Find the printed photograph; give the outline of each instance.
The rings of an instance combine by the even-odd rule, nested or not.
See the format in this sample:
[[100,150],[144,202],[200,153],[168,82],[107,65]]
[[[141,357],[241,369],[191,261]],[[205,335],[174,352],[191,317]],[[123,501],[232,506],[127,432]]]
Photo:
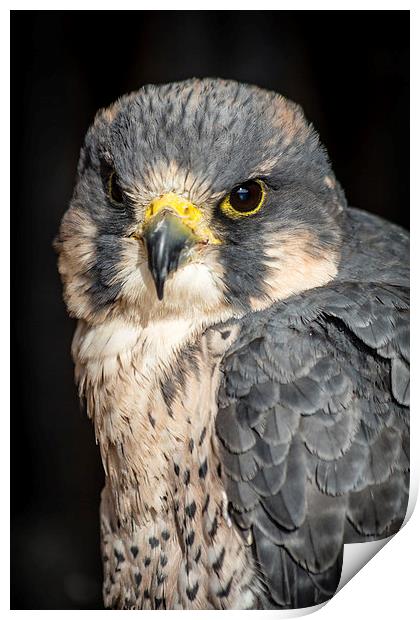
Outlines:
[[11,16],[12,230],[11,609],[274,610],[313,608],[333,598],[341,579],[344,545],[385,539],[399,532],[407,511],[409,485],[409,11],[145,11],[13,11]]

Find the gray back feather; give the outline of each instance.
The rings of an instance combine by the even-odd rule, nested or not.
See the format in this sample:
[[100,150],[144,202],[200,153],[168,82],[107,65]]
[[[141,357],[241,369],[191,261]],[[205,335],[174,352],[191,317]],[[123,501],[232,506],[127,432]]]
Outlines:
[[252,532],[254,553],[266,586],[265,607],[291,608],[316,604],[332,596],[339,582],[344,543],[384,537],[396,532],[404,519],[408,499],[409,443],[409,338],[408,239],[404,232],[376,218],[350,209],[342,263],[336,279],[327,286],[311,290],[275,305],[267,311],[251,314],[240,322],[240,334],[225,358],[216,427],[224,462],[228,497],[235,523],[248,536]]

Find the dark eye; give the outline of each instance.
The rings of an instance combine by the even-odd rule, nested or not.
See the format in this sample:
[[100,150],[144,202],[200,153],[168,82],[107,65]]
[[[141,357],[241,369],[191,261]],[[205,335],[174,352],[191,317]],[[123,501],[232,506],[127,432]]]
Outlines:
[[116,171],[112,171],[109,176],[108,181],[108,194],[112,201],[120,205],[124,204],[125,198],[124,192],[121,187],[119,183],[118,178],[115,172]]
[[257,179],[245,182],[233,188],[229,194],[223,200],[220,206],[221,210],[229,217],[238,218],[244,216],[254,215],[261,207],[264,202],[265,196],[265,190],[263,182]]

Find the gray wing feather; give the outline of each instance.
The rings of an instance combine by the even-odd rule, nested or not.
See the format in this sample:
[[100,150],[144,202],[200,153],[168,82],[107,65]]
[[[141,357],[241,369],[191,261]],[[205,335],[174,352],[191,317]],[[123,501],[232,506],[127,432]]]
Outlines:
[[222,404],[216,422],[231,513],[238,527],[253,535],[253,550],[267,590],[266,608],[314,605],[332,596],[340,578],[343,543],[390,535],[400,527],[407,506],[408,446],[408,291],[403,286],[337,281],[329,286],[306,293],[242,320],[240,334],[224,359],[219,400]]

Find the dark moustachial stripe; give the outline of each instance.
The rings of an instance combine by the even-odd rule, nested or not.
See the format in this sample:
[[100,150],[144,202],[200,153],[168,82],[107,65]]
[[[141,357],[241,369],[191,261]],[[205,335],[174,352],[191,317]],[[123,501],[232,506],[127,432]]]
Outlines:
[[89,271],[89,277],[91,285],[88,291],[91,305],[94,310],[99,311],[113,304],[118,297],[123,283],[120,277],[121,263],[123,256],[123,238],[126,230],[134,221],[132,217],[115,214],[112,210],[103,209],[104,213],[101,217],[101,221],[96,221],[98,229],[95,239],[95,260]]

